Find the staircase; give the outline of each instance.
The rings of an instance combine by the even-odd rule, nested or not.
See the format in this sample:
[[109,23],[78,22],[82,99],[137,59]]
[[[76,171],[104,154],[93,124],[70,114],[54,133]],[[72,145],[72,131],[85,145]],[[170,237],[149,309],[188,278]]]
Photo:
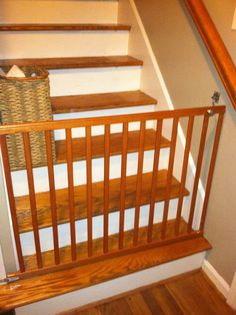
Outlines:
[[[48,14],[44,15],[46,9],[44,1],[20,1],[22,5],[2,1],[10,15],[1,16],[0,40],[2,44],[0,66],[13,65],[40,65],[50,72],[51,101],[54,121],[0,127],[2,155],[19,267],[10,277],[17,277],[20,288],[12,293],[9,287],[0,294],[0,306],[5,310],[53,297],[145,269],[210,250],[210,245],[203,235],[204,222],[224,111],[224,107],[215,107],[214,112],[218,120],[209,171],[205,199],[197,205],[198,190],[209,119],[208,108],[189,109],[177,111],[158,111],[157,98],[141,89],[143,60],[129,55],[129,35],[133,25],[118,24],[118,1],[47,1]],[[26,155],[26,169],[14,172],[10,170],[6,144],[6,134],[22,133]],[[33,169],[28,134],[32,130],[45,133],[48,157],[47,166]],[[194,122],[199,116],[203,121],[196,172],[192,171],[189,159]],[[179,136],[182,121],[187,122],[186,144],[178,157],[181,147]],[[54,132],[56,152],[56,160],[52,159],[50,132]],[[36,9],[39,13],[37,23],[31,18]],[[42,290],[32,290],[38,284]]]

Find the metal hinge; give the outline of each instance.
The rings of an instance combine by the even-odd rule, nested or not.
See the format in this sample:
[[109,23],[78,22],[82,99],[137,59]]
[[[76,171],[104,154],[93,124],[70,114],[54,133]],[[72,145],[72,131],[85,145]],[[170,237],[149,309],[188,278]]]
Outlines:
[[3,285],[13,283],[21,279],[18,277],[6,277],[8,278],[0,279],[0,285]]
[[214,95],[211,97],[212,103],[212,108],[209,110],[208,111],[209,116],[213,116],[214,114],[214,106],[219,103],[221,93],[220,95],[220,92],[216,91],[212,94]]

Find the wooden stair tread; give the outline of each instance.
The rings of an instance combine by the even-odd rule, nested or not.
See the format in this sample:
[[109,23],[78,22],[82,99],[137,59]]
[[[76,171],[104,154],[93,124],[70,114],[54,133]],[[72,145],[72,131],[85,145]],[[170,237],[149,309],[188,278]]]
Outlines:
[[[20,233],[32,231],[32,223],[30,207],[29,196],[15,197],[17,212],[17,217]],[[50,197],[49,192],[36,193],[36,200],[38,215],[39,228],[51,227]],[[68,188],[56,190],[57,210],[58,218],[57,222],[60,224],[69,222],[68,197]],[[86,206],[87,202],[86,195],[86,185],[81,185],[74,188],[75,196],[75,214],[76,220],[79,220],[87,218]],[[93,212],[93,216],[103,215],[103,202],[104,182],[99,182],[92,185],[93,197],[92,204]],[[115,212],[119,210],[120,204],[120,179],[112,179],[110,182],[110,195],[109,212]],[[126,191],[126,197],[125,208],[127,209],[135,207],[136,193],[136,187],[137,175],[127,176]],[[167,174],[167,170],[159,170],[157,178],[157,185],[155,201],[158,202],[165,200]],[[150,200],[152,173],[145,173],[142,178],[142,194],[141,205],[149,204]],[[173,177],[171,186],[170,199],[178,198],[179,194],[180,184],[177,179]],[[186,188],[184,194],[188,195],[189,193]]]
[[130,25],[118,24],[68,24],[70,23],[62,24],[56,23],[51,23],[49,24],[0,24],[0,32],[3,31],[128,31],[132,28],[131,27]]
[[109,93],[97,94],[79,95],[67,96],[51,97],[52,109],[54,114],[75,112],[79,112],[97,110],[118,108],[135,106],[148,105],[153,105],[157,104],[157,100],[146,94],[141,91],[131,91],[127,92],[121,92]]
[[[86,140],[83,136],[83,138],[73,138],[73,161],[78,161],[86,159]],[[104,135],[98,136],[92,136],[92,154],[93,158],[98,158],[104,156]],[[122,133],[114,133],[110,135],[110,156],[121,154],[122,150]],[[59,140],[55,142],[56,146],[56,163],[58,164],[66,162],[66,140]],[[131,131],[128,135],[128,147],[127,152],[129,153],[138,152],[139,146],[139,131]],[[146,129],[145,136],[145,151],[154,149],[155,145],[156,131],[153,129]],[[170,141],[163,137],[162,136],[161,144],[161,148],[166,148],[170,146]]]
[[[50,250],[42,253],[43,267],[53,267],[55,264],[54,255],[54,251]],[[26,271],[35,270],[37,269],[37,264],[36,255],[35,254],[27,256],[24,256],[24,259]],[[63,264],[71,262],[71,246],[68,246],[60,248],[60,262]],[[88,257],[87,248],[87,242],[84,242],[77,244],[77,259],[78,261],[86,259]],[[119,234],[114,234],[109,236],[109,252],[116,252],[119,247]],[[100,238],[93,240],[93,255],[98,256],[103,254],[103,238]],[[124,247],[125,249],[133,247],[133,230],[129,230],[124,233]],[[167,229],[166,238],[169,239],[175,237],[175,226],[176,220],[169,220],[167,224]],[[147,244],[147,227],[141,227],[139,230],[139,235],[138,246]],[[153,226],[153,241],[161,241],[161,230],[162,224],[158,223]],[[180,223],[180,235],[186,235],[188,226],[187,226],[186,222],[182,219]]]
[[5,311],[46,299],[50,298],[84,288],[136,272],[189,256],[204,251],[211,249],[211,246],[207,240],[199,236],[198,238],[183,241],[134,253],[113,258],[87,265],[77,267],[44,275],[36,276],[32,278],[21,280],[13,284],[2,287],[0,291],[0,307],[1,311]]
[[116,67],[143,66],[143,62],[133,57],[124,55],[125,56],[113,56],[91,57],[75,57],[53,58],[47,58],[13,59],[4,59],[0,60],[0,67],[15,65],[22,66],[30,66],[34,65],[43,67],[49,70],[62,69],[88,68],[97,68]]

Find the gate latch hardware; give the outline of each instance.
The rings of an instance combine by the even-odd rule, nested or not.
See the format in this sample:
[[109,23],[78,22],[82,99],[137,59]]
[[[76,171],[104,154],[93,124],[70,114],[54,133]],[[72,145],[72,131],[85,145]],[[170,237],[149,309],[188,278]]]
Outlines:
[[209,116],[213,116],[214,114],[214,106],[219,103],[221,93],[220,95],[220,92],[216,91],[215,91],[212,96],[211,98],[212,102],[212,108],[209,110],[208,111]]
[[0,279],[0,285],[3,285],[13,283],[21,279],[18,277],[7,277],[9,278]]

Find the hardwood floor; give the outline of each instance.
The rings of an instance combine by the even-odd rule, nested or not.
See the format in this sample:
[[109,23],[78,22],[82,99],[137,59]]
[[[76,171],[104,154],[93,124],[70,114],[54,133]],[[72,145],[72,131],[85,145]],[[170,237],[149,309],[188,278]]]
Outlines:
[[205,275],[200,271],[196,271],[171,279],[161,283],[144,288],[128,293],[125,295],[89,306],[62,313],[59,315],[235,315],[236,313],[225,302],[223,298],[213,286]]

